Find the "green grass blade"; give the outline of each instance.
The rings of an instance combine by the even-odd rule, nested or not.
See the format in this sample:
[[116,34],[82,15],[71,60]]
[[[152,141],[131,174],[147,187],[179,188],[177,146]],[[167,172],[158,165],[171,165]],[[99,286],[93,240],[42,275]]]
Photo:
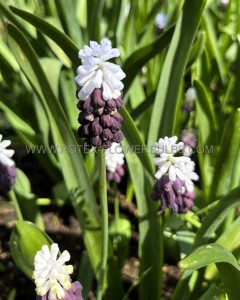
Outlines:
[[182,78],[184,73],[184,69],[186,65],[189,52],[200,21],[201,17],[206,1],[199,0],[195,1],[190,0],[186,0],[181,14],[177,22],[172,40],[164,63],[159,82],[156,97],[153,108],[149,132],[148,145],[152,145],[162,136],[169,135],[170,137],[173,133],[173,127],[177,100]]
[[230,193],[221,199],[216,207],[213,208],[206,218],[205,218],[201,228],[197,231],[195,241],[194,247],[197,247],[208,242],[211,236],[224,220],[227,215],[231,209],[237,206],[240,202],[240,188],[238,187],[230,192]]
[[152,42],[148,45],[141,48],[133,52],[126,60],[123,65],[123,69],[124,71],[127,75],[124,81],[124,89],[125,93],[130,87],[135,77],[142,67],[152,58],[162,51],[170,42],[173,34],[174,29],[173,27],[167,31],[161,36]]
[[[140,299],[160,299],[162,283],[162,276],[161,271],[162,265],[163,251],[162,246],[163,248],[160,224],[160,217],[156,215],[157,205],[150,197],[151,191],[153,184],[153,179],[149,179],[144,172],[144,168],[138,156],[134,153],[126,152],[125,155],[127,162],[136,197],[139,214],[139,231],[140,235],[139,240],[139,245],[140,271],[142,275],[148,270],[149,270],[148,274],[140,281]],[[127,149],[128,144],[125,139],[123,142],[124,149]]]
[[240,166],[239,162],[240,152],[240,130],[239,132],[240,124],[240,109],[233,112],[226,124],[221,138],[220,147],[216,162],[215,169],[209,201],[214,201],[220,196],[222,196],[229,192],[232,189],[239,186],[240,172]]
[[65,53],[70,59],[75,66],[79,65],[78,53],[78,49],[76,45],[72,42],[72,40],[59,30],[50,24],[38,17],[32,14],[14,7],[10,7],[14,14],[15,14],[27,21],[34,26],[44,34],[51,38],[54,41],[63,49]]
[[122,129],[124,136],[127,140],[131,151],[134,151],[139,157],[146,170],[148,170],[152,175],[153,171],[153,165],[150,159],[149,152],[148,154],[149,149],[148,148],[143,142],[139,132],[131,117],[125,108],[121,108],[120,112],[123,118]]

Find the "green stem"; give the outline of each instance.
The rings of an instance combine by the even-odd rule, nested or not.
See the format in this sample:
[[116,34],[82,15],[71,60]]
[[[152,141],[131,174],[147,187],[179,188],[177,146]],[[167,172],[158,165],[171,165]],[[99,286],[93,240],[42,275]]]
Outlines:
[[17,219],[22,221],[23,219],[23,218],[20,207],[18,203],[17,198],[14,191],[12,189],[8,194],[10,199],[14,204],[17,215]]
[[97,296],[97,300],[101,300],[103,296],[103,292],[104,280],[107,264],[108,250],[108,212],[107,193],[106,176],[105,153],[102,147],[99,146],[98,151],[98,156],[99,178],[99,183],[100,205],[101,209],[102,227],[102,239],[101,260],[99,274],[98,285]]

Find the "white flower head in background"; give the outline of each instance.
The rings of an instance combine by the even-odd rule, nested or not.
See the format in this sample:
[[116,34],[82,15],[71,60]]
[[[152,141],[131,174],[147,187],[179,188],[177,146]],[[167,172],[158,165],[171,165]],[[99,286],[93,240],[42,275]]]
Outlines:
[[156,27],[160,30],[163,30],[166,26],[168,22],[166,14],[162,12],[160,12],[156,15],[155,20],[155,22],[154,23]]
[[161,138],[156,142],[154,147],[155,153],[160,155],[161,154],[169,155],[170,154],[174,155],[175,153],[179,152],[183,149],[184,145],[184,143],[182,142],[176,143],[178,139],[177,135],[172,137],[167,137]]
[[107,170],[111,172],[115,172],[117,167],[117,165],[123,165],[124,163],[124,155],[122,152],[122,148],[120,144],[118,143],[112,143],[112,146],[106,150],[105,149],[106,165]]
[[107,172],[107,176],[108,180],[113,181],[117,183],[119,183],[125,172],[124,171],[123,167],[122,167],[124,163],[124,156],[122,148],[120,144],[118,143],[112,143],[112,146],[106,150],[105,151],[106,164]]
[[10,149],[6,149],[11,143],[11,141],[9,140],[2,140],[3,137],[0,133],[0,163],[6,166],[7,166],[11,167],[15,165],[14,161],[11,159],[14,154],[14,150]]
[[185,97],[186,101],[190,102],[195,101],[197,96],[196,91],[197,90],[193,87],[190,87],[190,89],[189,87],[185,93]]
[[65,261],[66,262],[70,260],[70,256],[69,252],[65,250],[58,259],[59,248],[58,245],[55,243],[51,245],[50,251],[47,245],[42,246],[42,249],[35,254],[34,263],[35,269],[33,273],[33,277],[35,281],[36,287],[36,291],[37,295],[42,296],[49,294],[47,299],[51,300],[64,299],[66,291],[71,289],[71,279],[69,275],[73,272],[73,265],[65,265]]
[[78,74],[75,78],[78,85],[82,87],[78,93],[79,100],[86,100],[93,92],[96,89],[102,88],[103,94],[103,99],[106,101],[112,99],[116,99],[120,96],[124,86],[121,80],[126,76],[121,67],[107,60],[120,56],[120,51],[116,48],[112,48],[110,40],[104,38],[99,45],[96,41],[90,41],[90,46],[84,46],[82,50],[79,51],[79,58],[81,59],[82,65],[78,67],[77,72]]

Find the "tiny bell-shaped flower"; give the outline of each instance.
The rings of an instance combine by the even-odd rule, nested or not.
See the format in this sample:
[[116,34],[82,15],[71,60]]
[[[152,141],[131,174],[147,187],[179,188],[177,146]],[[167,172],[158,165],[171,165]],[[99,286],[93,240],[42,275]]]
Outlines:
[[35,281],[36,287],[37,299],[46,300],[56,300],[60,299],[67,300],[83,300],[82,295],[82,285],[78,282],[71,283],[71,279],[69,274],[73,273],[73,265],[65,265],[65,261],[66,262],[70,260],[70,256],[69,252],[65,250],[58,258],[59,246],[55,243],[51,245],[50,251],[47,245],[42,246],[42,249],[35,254],[34,263],[35,269],[33,273],[33,277]]
[[118,143],[112,143],[112,146],[106,150],[105,151],[106,164],[107,172],[107,178],[109,181],[113,181],[117,183],[119,183],[124,175],[125,172],[123,168],[124,160],[124,154],[123,154],[121,145]]
[[[117,57],[120,55],[119,50],[111,47],[111,42],[105,38],[99,43],[91,41],[90,46],[86,46],[81,50],[79,52],[79,58],[81,59],[82,65],[78,67],[77,72],[78,74],[75,79],[80,88],[77,92],[77,97],[79,101],[77,105],[78,109],[81,110],[78,120],[81,125],[78,132],[79,136],[85,139],[84,142],[85,147],[89,149],[89,148],[101,145],[106,149],[110,147],[113,142],[119,143],[122,139],[122,134],[119,133],[121,126],[122,118],[117,111],[119,109],[123,106],[123,102],[121,96],[124,85],[121,81],[125,76],[125,74],[119,66],[108,61],[109,59]],[[105,129],[109,130],[111,134],[107,131]]]
[[14,155],[14,150],[10,149],[5,149],[11,144],[11,140],[2,140],[3,137],[0,133],[0,193],[5,193],[9,192],[12,186],[14,185],[16,176],[16,169],[14,161],[12,159],[13,153]]
[[181,142],[176,145],[177,137],[175,136],[170,138],[166,137],[163,139],[159,139],[158,143],[155,144],[155,152],[161,157],[153,158],[153,163],[158,166],[158,170],[155,174],[156,181],[152,193],[152,199],[156,201],[160,199],[161,203],[159,210],[159,214],[163,212],[169,206],[175,213],[186,213],[193,205],[193,200],[195,196],[193,192],[194,188],[193,180],[198,180],[198,175],[194,172],[195,166],[194,162],[189,157],[181,156],[174,156],[184,149],[184,144]]

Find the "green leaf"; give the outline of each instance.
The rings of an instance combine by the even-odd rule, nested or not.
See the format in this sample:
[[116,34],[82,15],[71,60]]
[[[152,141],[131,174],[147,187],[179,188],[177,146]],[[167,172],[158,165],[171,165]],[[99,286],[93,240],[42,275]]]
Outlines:
[[217,39],[215,29],[212,18],[210,14],[207,10],[205,10],[203,16],[203,26],[206,32],[207,37],[207,41],[208,47],[212,56],[216,59],[221,79],[223,83],[226,83],[226,70],[222,54],[219,48]]
[[210,264],[214,263],[216,264],[226,291],[230,300],[234,300],[238,298],[240,291],[240,267],[236,259],[230,251],[216,244],[209,244],[201,247],[197,249],[192,253],[181,261],[179,264],[180,268],[184,269],[188,269],[195,270],[200,268],[205,267]]
[[123,118],[122,129],[124,136],[128,142],[129,146],[129,152],[134,151],[138,155],[144,166],[152,175],[153,171],[153,165],[150,159],[150,157],[148,153],[149,149],[143,142],[139,132],[131,117],[125,108],[121,108],[120,112]]
[[225,294],[224,290],[218,287],[219,286],[211,285],[209,288],[198,300],[207,300],[211,299],[226,300]]
[[223,132],[220,144],[218,156],[217,157],[213,179],[211,186],[211,192],[209,197],[211,202],[215,200],[219,197],[226,194],[234,188],[239,186],[240,174],[240,130],[239,132],[240,124],[240,109],[233,112],[226,124]]
[[152,58],[163,51],[163,50],[170,42],[173,34],[174,28],[175,27],[172,27],[162,35],[158,38],[146,46],[140,48],[133,52],[126,60],[123,65],[123,69],[124,71],[127,75],[123,82],[124,82],[124,91],[127,92],[131,85],[135,77],[142,67]]
[[199,0],[195,1],[190,0],[186,0],[181,14],[177,22],[172,40],[164,63],[159,82],[152,114],[149,132],[148,145],[152,145],[162,136],[171,136],[173,133],[173,128],[177,101],[181,83],[189,52],[200,21],[201,17],[206,1]]
[[44,58],[40,60],[41,65],[49,82],[54,93],[56,98],[58,98],[59,90],[59,84],[60,72],[62,67],[62,63],[58,60],[53,58]]
[[14,184],[14,189],[19,206],[24,220],[32,222],[36,224],[40,229],[44,229],[44,222],[37,204],[36,203],[37,198],[33,193],[32,195],[30,183],[26,175],[19,169],[17,169],[17,175],[15,185]]
[[212,102],[211,95],[207,90],[203,83],[197,80],[194,80],[194,87],[196,88],[197,94],[196,105],[196,109],[197,125],[199,129],[198,138],[198,144],[203,146],[205,151],[199,151],[198,155],[200,164],[201,172],[201,179],[203,183],[203,190],[206,195],[208,194],[208,189],[210,185],[212,179],[213,173],[213,164],[214,164],[213,160],[215,156],[211,153],[207,153],[207,148],[205,147],[213,148],[213,150],[217,151],[216,146],[218,141],[217,136],[217,131],[218,127],[217,120]]
[[49,246],[53,243],[51,239],[42,231],[35,225],[33,223],[25,221],[17,221],[13,229],[10,239],[10,248],[11,254],[16,264],[21,270],[23,272],[32,280],[32,275],[34,268],[34,258],[36,254],[41,248],[44,244]]
[[[47,43],[56,56],[62,63],[64,65],[68,68],[71,68],[72,64],[71,60],[69,58],[62,49],[59,45],[46,35],[43,35]],[[53,26],[64,34],[63,30],[59,21],[55,18],[51,17],[48,17],[44,20]]]
[[10,7],[13,12],[20,17],[24,19],[34,26],[44,34],[51,38],[54,41],[59,45],[75,66],[79,66],[78,49],[71,39],[69,38],[63,33],[55,27],[38,17],[32,14],[19,9],[15,7]]
[[[150,199],[150,195],[153,184],[153,178],[149,178],[146,172],[144,172],[144,168],[140,158],[134,153],[127,151],[126,150],[125,155],[127,162],[136,197],[139,214],[139,257],[141,262],[140,269],[141,276],[148,270],[149,270],[148,274],[140,281],[140,299],[159,299],[161,291],[161,273],[163,249],[162,250],[163,243],[161,223],[160,218],[156,214],[157,207],[153,200]],[[128,144],[125,139],[123,142],[123,149],[127,149]]]
[[205,45],[206,36],[205,32],[200,32],[197,37],[195,43],[193,44],[189,53],[187,65],[190,66],[200,57],[204,49]]
[[239,187],[233,190],[227,195],[220,200],[216,207],[213,208],[210,212],[205,218],[201,228],[197,231],[195,241],[194,247],[196,247],[208,242],[211,236],[224,220],[227,215],[231,209],[237,206],[240,202],[240,189]]
[[63,24],[64,28],[66,28],[66,31],[69,37],[75,42],[78,47],[82,47],[83,45],[83,38],[81,32],[81,30],[76,18],[76,2],[71,0],[55,0],[57,9],[59,13],[59,15],[58,13],[60,19]]

